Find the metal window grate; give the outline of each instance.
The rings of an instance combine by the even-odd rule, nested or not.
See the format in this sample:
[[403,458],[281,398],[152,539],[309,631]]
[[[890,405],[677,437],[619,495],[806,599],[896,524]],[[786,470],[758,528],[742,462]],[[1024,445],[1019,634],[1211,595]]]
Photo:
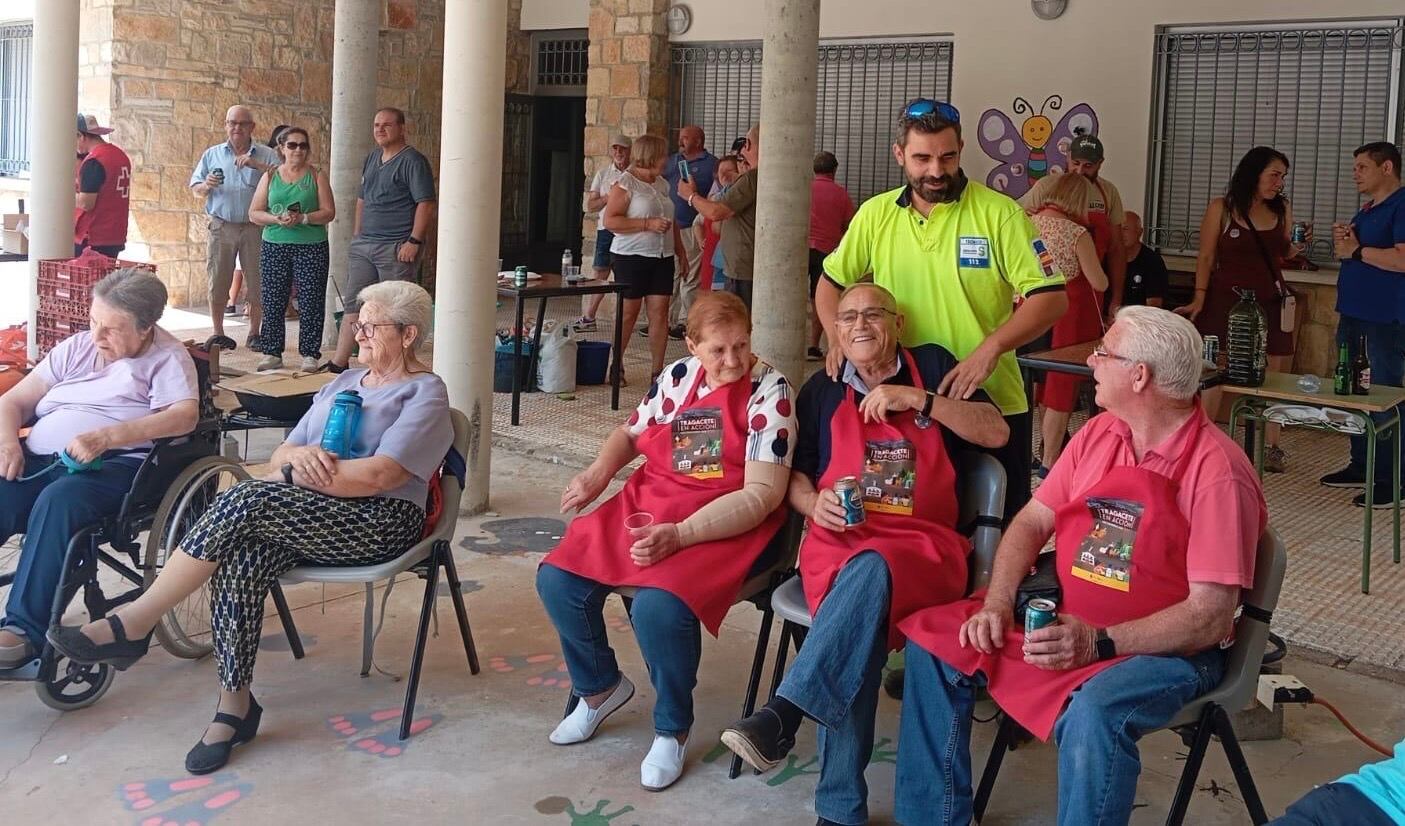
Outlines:
[[1291,162],[1286,192],[1292,200],[1295,219],[1313,221],[1317,232],[1311,255],[1316,260],[1332,259],[1328,226],[1351,217],[1362,202],[1352,182],[1352,149],[1372,140],[1401,141],[1402,18],[1360,23],[1203,30],[1163,29],[1156,34],[1156,83],[1149,180],[1149,243],[1171,252],[1191,252],[1199,248],[1199,223],[1208,202],[1222,195],[1237,162],[1249,148],[1267,144],[1285,153]]
[[[816,148],[832,151],[841,163],[836,177],[857,201],[902,184],[902,176],[890,153],[897,113],[912,97],[950,98],[953,43],[947,37],[927,37],[892,41],[824,41],[818,50]],[[703,128],[715,154],[725,153],[734,138],[745,133],[760,117],[762,47],[758,41],[680,45],[672,48],[672,94],[674,131],[689,123]]]
[[530,209],[530,165],[533,131],[533,102],[530,96],[508,95],[505,104],[500,236],[503,249],[525,248],[528,237]]
[[0,26],[0,176],[12,176],[27,175],[30,169],[29,152],[28,116],[33,28],[31,24]]
[[565,87],[583,89],[586,83],[588,38],[583,37],[540,39],[536,40],[536,89],[540,91]]

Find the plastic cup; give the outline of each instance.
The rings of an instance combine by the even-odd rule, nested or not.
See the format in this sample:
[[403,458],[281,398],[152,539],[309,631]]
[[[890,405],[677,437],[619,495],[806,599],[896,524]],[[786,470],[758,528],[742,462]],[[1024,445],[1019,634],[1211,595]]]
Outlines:
[[624,521],[625,528],[633,535],[640,533],[652,525],[654,521],[652,514],[645,512],[634,512],[627,516]]

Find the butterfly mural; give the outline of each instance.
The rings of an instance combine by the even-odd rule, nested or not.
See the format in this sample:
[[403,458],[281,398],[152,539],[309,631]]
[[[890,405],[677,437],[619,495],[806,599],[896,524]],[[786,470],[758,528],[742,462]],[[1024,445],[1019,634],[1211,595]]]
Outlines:
[[1056,124],[1047,112],[1056,113],[1063,108],[1063,98],[1058,94],[1047,97],[1036,113],[1031,103],[1021,97],[1016,97],[1011,105],[1015,116],[1027,115],[1018,128],[1010,117],[998,109],[987,109],[980,117],[977,130],[981,147],[998,165],[987,175],[987,185],[1014,198],[1020,198],[1042,177],[1064,171],[1067,165],[1067,149],[1074,137],[1079,134],[1098,134],[1098,118],[1092,107],[1083,102],[1067,110]]

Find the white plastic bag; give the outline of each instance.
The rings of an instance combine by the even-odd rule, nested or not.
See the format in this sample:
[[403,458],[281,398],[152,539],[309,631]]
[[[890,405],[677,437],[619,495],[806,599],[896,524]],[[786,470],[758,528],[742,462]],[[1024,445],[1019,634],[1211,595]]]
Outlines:
[[576,388],[576,373],[577,341],[572,327],[568,324],[559,324],[552,329],[543,331],[543,336],[538,364],[538,382],[540,390],[547,393],[565,393],[574,392]]

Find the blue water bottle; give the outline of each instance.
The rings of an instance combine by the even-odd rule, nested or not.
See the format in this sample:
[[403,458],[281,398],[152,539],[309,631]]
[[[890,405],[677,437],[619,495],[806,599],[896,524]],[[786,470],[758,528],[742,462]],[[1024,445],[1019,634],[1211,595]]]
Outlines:
[[353,390],[340,391],[335,397],[324,430],[321,441],[321,447],[341,459],[353,459],[353,449],[363,403],[359,393]]

